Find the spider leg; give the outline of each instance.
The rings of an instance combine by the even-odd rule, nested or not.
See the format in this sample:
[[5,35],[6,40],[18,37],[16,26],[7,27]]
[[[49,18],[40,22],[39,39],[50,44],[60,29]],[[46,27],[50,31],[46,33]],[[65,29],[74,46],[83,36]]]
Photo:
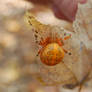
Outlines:
[[63,48],[64,52],[67,53],[69,52]]
[[45,38],[47,39],[41,39],[41,40],[39,44],[39,45],[44,46],[49,42],[50,38],[50,37]]
[[71,52],[69,52],[65,49],[63,47],[64,52],[70,55],[71,55]]
[[39,50],[36,56],[39,56],[40,52],[41,54],[42,49],[43,48],[39,49]]
[[64,37],[64,40],[66,40],[72,37],[71,36],[71,35]]
[[57,41],[60,46],[63,46],[64,44],[63,39],[61,38]]

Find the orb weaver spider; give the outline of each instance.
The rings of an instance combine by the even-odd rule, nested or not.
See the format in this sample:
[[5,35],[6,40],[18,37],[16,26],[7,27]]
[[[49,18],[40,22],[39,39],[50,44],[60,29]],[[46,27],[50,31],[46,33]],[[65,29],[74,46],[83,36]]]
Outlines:
[[[62,39],[63,38],[54,37],[54,39],[51,35],[50,37],[47,37],[47,38],[40,41],[39,45],[43,46],[42,47],[39,51],[38,53],[40,56],[41,61],[45,64],[51,66],[55,65],[61,62],[63,58],[65,53],[67,53],[67,52],[63,47],[64,43]],[[70,38],[70,36],[67,36],[63,39],[66,40]]]
[[[37,57],[39,54],[41,62],[49,66],[52,66],[57,64],[61,62],[64,57],[64,54],[67,53],[67,49],[66,51],[63,47],[64,43],[64,40],[66,40],[70,38],[72,36],[70,35],[63,37],[65,38],[59,37],[61,36],[57,33],[59,32],[54,32],[53,27],[50,27],[52,26],[42,24],[35,19],[34,17],[29,15],[28,17],[29,19],[28,23],[34,27],[35,29],[33,31],[35,30],[35,35],[36,41],[41,47],[41,48],[38,52]],[[43,37],[41,37],[39,42],[38,40],[37,42],[37,40],[39,36],[38,34],[43,35],[45,36]],[[45,33],[44,31],[45,29]]]

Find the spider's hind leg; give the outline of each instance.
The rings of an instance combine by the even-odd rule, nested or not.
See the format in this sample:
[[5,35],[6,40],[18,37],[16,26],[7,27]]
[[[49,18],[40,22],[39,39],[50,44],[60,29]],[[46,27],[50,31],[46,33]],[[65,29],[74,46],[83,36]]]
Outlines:
[[67,50],[63,48],[64,52],[67,53],[69,52]]
[[39,56],[41,54],[42,50],[42,48],[40,49],[39,50],[36,56]]

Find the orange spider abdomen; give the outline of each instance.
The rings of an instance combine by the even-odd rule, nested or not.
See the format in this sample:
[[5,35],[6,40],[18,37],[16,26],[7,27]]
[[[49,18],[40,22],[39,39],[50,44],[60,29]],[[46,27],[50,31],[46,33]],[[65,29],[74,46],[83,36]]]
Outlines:
[[64,56],[64,51],[62,47],[57,43],[51,43],[47,45],[46,45],[42,50],[40,54],[40,58],[43,63],[47,65],[52,66],[57,64],[61,62]]

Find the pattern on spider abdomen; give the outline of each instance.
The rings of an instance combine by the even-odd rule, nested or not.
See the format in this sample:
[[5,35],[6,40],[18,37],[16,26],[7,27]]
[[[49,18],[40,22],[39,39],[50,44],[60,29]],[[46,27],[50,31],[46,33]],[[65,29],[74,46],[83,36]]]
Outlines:
[[52,66],[57,64],[61,62],[64,56],[64,52],[63,48],[56,43],[51,43],[49,44],[45,47],[44,48],[41,52],[40,54],[40,58],[43,63],[47,65]]

